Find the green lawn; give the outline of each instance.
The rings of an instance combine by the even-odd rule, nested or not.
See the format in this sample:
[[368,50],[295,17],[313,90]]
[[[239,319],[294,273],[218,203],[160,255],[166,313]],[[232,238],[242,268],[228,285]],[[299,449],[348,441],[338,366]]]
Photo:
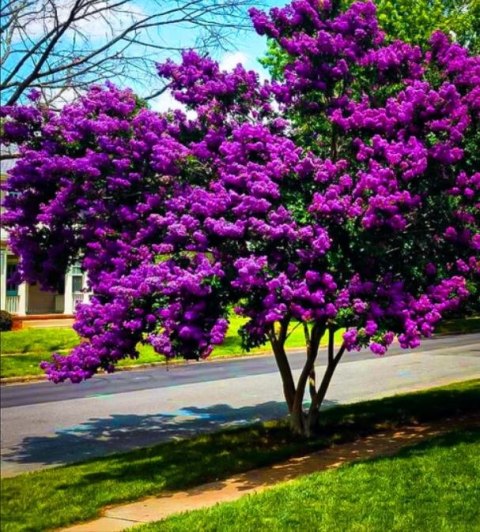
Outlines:
[[[200,436],[191,439],[161,444],[154,447],[106,457],[68,466],[51,469],[2,480],[1,501],[1,515],[2,531],[41,530],[56,528],[75,522],[95,518],[104,506],[134,500],[164,491],[178,490],[227,477],[235,473],[270,464],[326,446],[334,442],[351,440],[361,434],[414,422],[426,421],[469,412],[477,412],[480,401],[480,380],[379,400],[332,408],[323,412],[323,438],[306,441],[293,438],[284,422],[273,422]],[[384,492],[385,501],[391,500],[391,492]],[[415,488],[413,484],[411,498],[415,498]],[[192,530],[201,530],[202,527],[195,526]]]
[[471,532],[480,530],[480,428],[453,432],[405,449],[393,457],[374,459],[344,466],[337,470],[315,473],[257,495],[247,496],[233,503],[221,504],[209,509],[185,513],[138,529],[143,532],[200,530],[207,531],[323,531],[343,530],[366,531],[460,531]]
[[480,316],[473,316],[468,318],[460,319],[456,319],[446,320],[439,325],[438,332],[444,334],[462,334],[475,333],[480,332]]
[[38,328],[24,329],[16,331],[0,332],[1,342],[1,351],[2,355],[14,354],[39,353],[51,352],[68,349],[74,347],[78,342],[78,336],[72,328],[57,327],[55,328]]

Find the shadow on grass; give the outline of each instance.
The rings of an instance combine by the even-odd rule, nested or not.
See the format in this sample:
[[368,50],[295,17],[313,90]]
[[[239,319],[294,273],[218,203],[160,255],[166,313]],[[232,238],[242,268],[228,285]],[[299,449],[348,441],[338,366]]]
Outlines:
[[[479,476],[477,456],[480,437],[480,430],[464,428],[404,449],[393,456],[373,458],[349,464],[337,471],[323,472],[301,477],[297,481],[227,504],[178,515],[138,528],[145,532],[172,530],[318,530],[365,530],[478,530],[474,523],[479,523],[480,513],[478,502]],[[171,500],[166,496],[164,501],[167,512]],[[186,499],[185,510],[190,502]]]
[[[233,450],[228,448],[219,456],[205,456],[201,463],[208,481],[217,480],[209,484],[204,483],[194,488],[189,486],[196,484],[189,474],[174,468],[164,471],[168,478],[164,487],[165,493],[159,493],[158,497],[168,502],[178,489],[189,487],[186,497],[195,497],[200,494],[207,500],[214,498],[227,482],[215,478],[215,470],[220,457],[226,466],[240,472],[228,481],[229,486],[239,491],[250,492],[299,478],[306,475],[339,467],[350,467],[363,463],[388,463],[391,459],[399,460],[420,457],[435,448],[450,448],[462,443],[476,443],[480,441],[480,427],[469,426],[456,430],[452,427],[452,432],[440,436],[433,430],[424,432],[425,441],[418,443],[414,441],[408,442],[408,438],[400,442],[396,440],[392,443],[397,444],[390,453],[380,451],[380,456],[368,454],[378,452],[378,441],[372,441],[370,446],[362,441],[359,446],[353,445],[347,452],[340,446],[334,449],[338,452],[328,453],[327,457],[320,453],[315,453],[291,459],[277,466],[260,468],[270,465],[267,460],[264,464],[257,464],[255,474],[241,472],[241,459],[234,464],[229,462],[227,455]],[[134,465],[123,467],[121,471],[112,471],[88,474],[74,486],[80,489],[90,483],[109,481],[120,482],[130,482],[139,475],[139,467]],[[146,468],[141,473],[143,479],[145,475],[151,475]],[[328,441],[324,440],[323,447],[328,447]],[[282,444],[287,446],[287,440]],[[390,442],[385,442],[387,448]],[[68,483],[69,488],[74,487]]]
[[[414,445],[402,448],[399,452],[395,454],[395,458],[409,458],[423,454],[434,448],[447,448],[454,447],[461,443],[475,443],[480,442],[480,426],[470,426],[466,428],[456,430],[454,426],[452,427],[452,431],[445,434],[433,437]],[[388,460],[390,457],[379,457],[372,460],[373,461],[379,461]]]
[[[187,406],[175,411],[160,412],[150,415],[118,414],[105,418],[92,418],[81,424],[56,430],[53,436],[25,437],[21,443],[3,451],[2,458],[5,468],[15,470],[15,464],[36,464],[55,465],[77,462],[116,452],[120,452],[174,440],[192,438],[200,434],[238,427],[242,428],[253,423],[275,419],[285,419],[287,414],[286,405],[282,402],[271,401],[253,406],[234,408],[224,403],[204,408]],[[347,405],[335,405],[326,400],[321,417],[320,436],[342,441],[346,441],[382,428],[431,421],[448,416],[456,416],[480,411],[480,388],[477,381],[463,384],[460,388],[454,386]]]
[[475,380],[464,383],[454,384],[449,386],[375,400],[365,401],[347,405],[340,405],[331,410],[327,410],[322,414],[321,423],[323,431],[351,429],[358,433],[365,431],[369,432],[376,425],[398,426],[409,423],[413,424],[440,419],[449,416],[458,416],[471,413],[480,413],[480,381]]
[[437,332],[444,334],[449,334],[453,335],[458,334],[465,334],[476,333],[480,332],[480,316],[474,316],[467,318],[446,320],[440,323],[439,327]]

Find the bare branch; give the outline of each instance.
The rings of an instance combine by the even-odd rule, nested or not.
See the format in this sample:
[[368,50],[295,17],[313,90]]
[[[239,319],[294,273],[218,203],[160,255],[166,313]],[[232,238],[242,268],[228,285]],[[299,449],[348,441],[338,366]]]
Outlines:
[[0,153],[0,160],[9,160],[16,159],[20,157],[20,154],[18,153]]
[[[189,45],[197,44],[203,51],[214,49],[228,49],[233,35],[246,30],[246,8],[254,4],[253,0],[192,0],[185,2],[178,0],[151,0],[140,8],[133,0],[72,0],[68,3],[63,0],[5,0],[0,23],[2,34],[2,79],[0,83],[0,95],[10,105],[22,99],[27,89],[31,87],[61,87],[61,83],[68,83],[69,88],[83,88],[94,80],[101,80],[101,70],[118,80],[135,80],[137,86],[142,83],[150,92],[141,96],[150,99],[164,92],[165,88],[150,90],[155,78],[154,59],[161,60],[157,53],[178,52],[187,43],[165,42],[160,33],[163,28],[172,27],[192,32],[192,40]],[[93,36],[91,27],[101,28]]]
[[145,101],[146,99],[147,101],[155,98],[161,95],[166,92],[169,88],[169,86],[167,85],[158,90],[145,97]]

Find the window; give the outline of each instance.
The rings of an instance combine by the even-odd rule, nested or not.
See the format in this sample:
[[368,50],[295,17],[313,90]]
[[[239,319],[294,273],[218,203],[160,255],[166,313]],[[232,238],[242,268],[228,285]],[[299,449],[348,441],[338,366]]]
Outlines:
[[83,276],[81,275],[73,275],[72,278],[72,293],[77,293],[82,292],[83,284]]
[[6,296],[18,296],[18,284],[16,277],[17,269],[17,265],[18,264],[14,263],[7,264],[6,279]]

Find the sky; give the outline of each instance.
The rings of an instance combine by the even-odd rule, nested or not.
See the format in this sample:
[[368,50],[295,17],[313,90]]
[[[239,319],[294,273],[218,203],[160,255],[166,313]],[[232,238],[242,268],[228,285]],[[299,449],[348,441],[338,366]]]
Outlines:
[[[248,69],[254,69],[262,75],[266,75],[257,59],[263,56],[266,50],[266,39],[257,35],[253,30],[249,32],[243,32],[231,36],[229,50],[214,51],[212,55],[218,60],[223,68],[228,70],[233,68],[240,62]],[[88,46],[96,46],[105,40],[105,35],[112,31],[118,31],[134,17],[151,14],[155,4],[153,0],[132,0],[129,4],[130,13],[126,13],[112,17],[107,21],[97,16],[91,17],[86,21],[80,22],[79,28],[87,37],[89,41]],[[193,48],[199,33],[188,27],[177,25],[163,25],[160,32],[153,31],[148,35],[148,39],[166,46],[172,46],[186,48]],[[28,34],[32,44],[49,29],[48,24],[40,23],[38,18],[32,17],[28,24]],[[169,94],[165,93],[158,98],[150,101],[152,108],[159,110],[165,110],[170,107],[179,107]],[[149,49],[152,60],[162,62],[170,56],[174,59],[178,58],[178,53],[161,51]],[[54,0],[59,8],[59,19],[67,18],[72,0]],[[251,0],[252,6],[269,8],[276,5],[286,4],[287,0],[263,0],[263,6],[259,6],[255,0]],[[139,75],[138,82],[129,80],[128,85],[140,95],[145,94],[145,83],[142,88],[142,79]],[[175,0],[156,0],[161,2],[162,9],[166,9],[176,4]],[[145,53],[134,45],[129,50],[130,54],[141,55]],[[74,92],[66,90],[63,95],[67,103],[74,96]],[[32,64],[27,64],[20,74],[24,77],[28,74]],[[111,81],[125,87],[125,82],[111,77],[104,81]],[[65,37],[65,50],[69,44],[68,32]],[[10,59],[14,64],[19,58],[13,54]],[[147,83],[150,90],[150,83],[155,83],[155,79],[149,79]],[[8,0],[0,0],[0,5],[4,3]],[[38,0],[39,6],[43,0]],[[159,89],[161,84],[159,79]]]
[[[213,51],[212,55],[220,64],[221,68],[228,70],[233,69],[239,62],[247,69],[255,70],[262,76],[266,75],[265,71],[258,61],[265,53],[267,49],[267,43],[266,38],[256,34],[252,26],[252,30],[248,32],[242,32],[231,38],[231,44],[228,51]],[[165,42],[177,44],[184,48],[192,47],[196,36],[189,30],[176,27],[171,29],[167,27],[164,38]],[[150,102],[152,108],[161,111],[171,108],[181,108],[181,104],[175,101],[169,93],[165,93]],[[263,4],[262,8],[268,9],[275,6],[281,6],[286,4],[289,0],[263,0]],[[256,2],[252,0],[251,6],[255,6]],[[142,0],[135,1],[142,5]]]

